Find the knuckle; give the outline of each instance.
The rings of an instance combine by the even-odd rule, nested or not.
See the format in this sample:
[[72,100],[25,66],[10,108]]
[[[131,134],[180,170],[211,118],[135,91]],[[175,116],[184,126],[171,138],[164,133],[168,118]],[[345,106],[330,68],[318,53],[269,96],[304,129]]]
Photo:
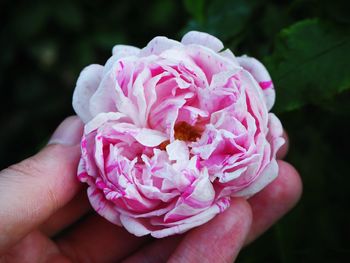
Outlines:
[[10,166],[4,170],[5,173],[12,176],[13,174],[19,176],[29,177],[33,177],[44,174],[45,172],[43,168],[38,159],[34,156],[18,163]]

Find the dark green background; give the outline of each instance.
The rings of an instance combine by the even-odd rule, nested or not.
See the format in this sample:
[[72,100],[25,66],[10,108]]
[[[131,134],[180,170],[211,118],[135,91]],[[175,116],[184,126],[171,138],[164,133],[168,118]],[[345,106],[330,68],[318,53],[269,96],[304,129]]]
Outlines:
[[122,43],[142,47],[154,36],[165,35],[171,38],[180,39],[183,33],[190,29],[203,30],[220,37],[235,54],[249,54],[265,62],[274,80],[277,91],[277,103],[274,109],[289,133],[291,145],[287,159],[300,171],[304,184],[304,195],[296,208],[260,239],[241,253],[238,262],[347,262],[350,257],[350,174],[349,170],[350,130],[350,9],[348,1],[277,1],[237,0],[133,1],[129,0],[115,1],[90,1],[86,0],[72,1],[6,1],[0,2],[0,85],[1,91],[0,114],[0,169],[5,167],[34,153],[44,145],[54,129],[64,117],[73,114],[71,98],[77,76],[83,67],[92,63],[103,64],[111,54],[113,44]]

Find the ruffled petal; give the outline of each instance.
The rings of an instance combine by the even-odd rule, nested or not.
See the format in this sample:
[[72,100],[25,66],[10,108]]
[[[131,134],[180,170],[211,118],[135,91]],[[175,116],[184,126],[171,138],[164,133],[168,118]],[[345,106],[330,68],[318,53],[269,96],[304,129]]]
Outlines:
[[265,168],[259,175],[256,180],[247,187],[240,191],[233,194],[232,196],[239,197],[244,197],[248,198],[252,196],[261,190],[273,181],[278,175],[278,165],[276,160],[271,160],[270,162]]
[[185,45],[194,44],[205,46],[211,49],[216,52],[218,52],[224,48],[223,43],[217,38],[207,33],[195,31],[190,31],[184,35],[181,41],[181,43]]
[[255,79],[258,83],[264,94],[265,99],[268,110],[269,110],[273,107],[275,100],[275,92],[273,83],[269,74],[264,65],[256,59],[252,57],[244,56],[240,56],[242,57],[237,57],[237,59],[240,65],[250,73]]
[[166,37],[159,36],[154,38],[147,44],[147,46],[141,50],[140,55],[141,56],[158,55],[162,53],[164,51],[169,49],[178,47],[179,48],[183,46],[180,42],[170,39],[169,39]]
[[89,104],[90,99],[96,91],[100,83],[102,78],[103,66],[97,64],[93,64],[88,66],[81,72],[77,82],[73,95],[73,107],[75,111],[84,123],[87,123],[92,117],[89,107],[90,103]]
[[120,216],[119,212],[115,209],[115,205],[112,203],[106,200],[103,193],[95,187],[90,185],[87,191],[90,203],[94,209],[96,211],[102,216],[112,223],[121,226]]

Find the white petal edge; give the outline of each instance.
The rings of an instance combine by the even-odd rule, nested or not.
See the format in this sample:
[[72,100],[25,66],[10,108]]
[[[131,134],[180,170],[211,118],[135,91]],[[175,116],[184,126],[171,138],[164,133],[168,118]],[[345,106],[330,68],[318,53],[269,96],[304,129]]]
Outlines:
[[94,209],[96,211],[103,217],[112,223],[121,226],[120,215],[117,211],[113,209],[114,205],[107,203],[110,201],[107,201],[102,193],[98,190],[97,190],[95,186],[90,186],[87,190],[88,195],[89,199],[91,205]]
[[249,198],[264,188],[274,180],[278,175],[278,169],[279,171],[278,165],[276,160],[274,159],[267,165],[255,181],[249,186],[238,192],[232,195],[235,197],[242,197]]
[[275,92],[273,84],[270,76],[267,70],[263,64],[255,58],[244,55],[243,56],[237,57],[237,60],[241,66],[251,74],[258,83],[260,87],[263,92],[265,100],[268,110],[271,110],[274,104],[275,100]]
[[222,42],[217,38],[207,33],[196,31],[190,31],[184,35],[181,41],[181,43],[185,45],[196,44],[208,47],[209,48],[216,52],[218,52],[224,48],[224,46]]
[[78,78],[76,86],[73,95],[72,103],[75,111],[84,123],[86,123],[93,118],[89,108],[89,103],[90,99],[96,91],[100,83],[102,78],[103,66],[97,64],[93,64],[84,68],[80,74]]
[[140,56],[148,56],[154,54],[154,55],[158,55],[160,54],[164,51],[173,48],[180,47],[184,46],[181,43],[175,40],[173,40],[163,36],[159,36],[154,38],[147,44],[147,46],[140,51]]

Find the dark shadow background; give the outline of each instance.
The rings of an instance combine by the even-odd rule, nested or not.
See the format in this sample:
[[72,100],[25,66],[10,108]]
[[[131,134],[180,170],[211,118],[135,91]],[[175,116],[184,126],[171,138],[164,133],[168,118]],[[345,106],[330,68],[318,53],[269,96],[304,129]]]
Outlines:
[[[319,17],[345,24],[349,21],[346,1],[336,1],[331,5],[316,1],[261,1],[186,1],[157,0],[149,1],[123,0],[119,1],[90,1],[86,0],[72,1],[8,1],[0,1],[0,90],[1,94],[0,109],[0,168],[4,168],[36,152],[46,143],[54,129],[66,116],[74,114],[71,105],[71,99],[77,77],[82,68],[91,63],[103,64],[111,54],[112,45],[122,43],[143,47],[155,35],[165,35],[171,38],[179,39],[184,31],[190,28],[198,28],[217,34],[237,54],[247,53],[262,59],[274,50],[274,40],[281,29],[301,19]],[[289,134],[291,147],[287,160],[297,167],[304,181],[304,194],[301,201],[295,209],[255,243],[244,250],[237,262],[343,262],[350,258],[350,174],[349,170],[350,128],[350,93],[346,90],[319,105],[310,104],[295,110],[277,113]],[[233,9],[233,15],[221,16],[221,11]],[[192,3],[196,8],[188,8]],[[207,19],[210,23],[200,23]],[[212,7],[207,11],[206,6]]]

